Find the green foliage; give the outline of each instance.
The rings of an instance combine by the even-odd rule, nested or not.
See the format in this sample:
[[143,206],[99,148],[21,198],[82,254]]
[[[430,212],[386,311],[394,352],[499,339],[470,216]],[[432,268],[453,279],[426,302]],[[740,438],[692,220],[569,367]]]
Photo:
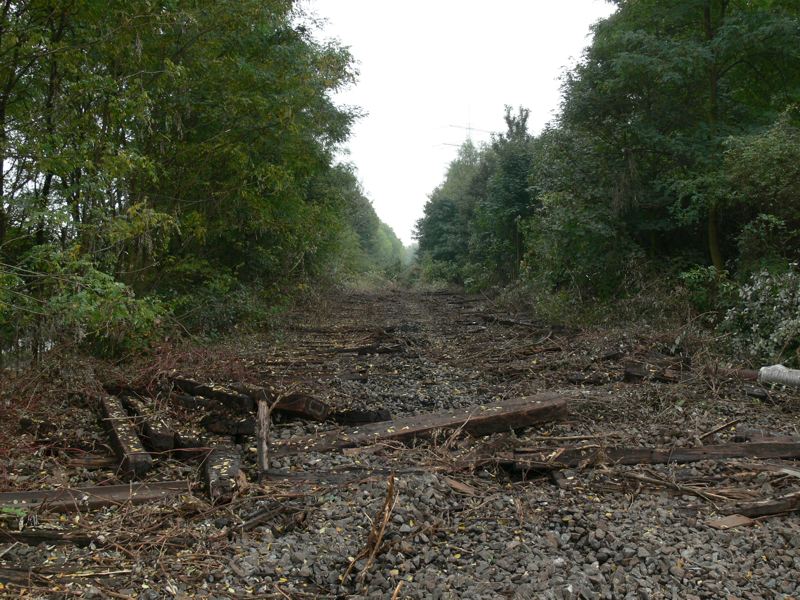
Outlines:
[[[69,339],[98,355],[118,356],[124,353],[144,350],[157,334],[165,316],[165,311],[161,302],[156,298],[137,299],[131,289],[108,274],[97,270],[87,264],[77,264],[72,269],[66,284],[64,279],[42,306],[50,322],[44,330],[53,335],[52,341]],[[67,273],[61,272],[61,278]]]
[[624,266],[638,257],[639,252],[634,244],[630,243],[608,209],[595,205],[587,205],[565,193],[546,193],[539,198],[541,205],[534,215],[524,225],[525,244],[528,249],[524,266],[526,277],[550,289],[566,291],[581,298],[607,298],[618,294],[625,275]]
[[419,255],[424,262],[423,276],[428,280],[435,279],[456,283],[463,282],[464,270],[469,268],[470,258],[469,242],[473,229],[472,223],[477,204],[483,196],[480,186],[485,183],[488,171],[487,165],[491,152],[485,148],[476,148],[471,141],[466,141],[459,149],[458,156],[450,163],[444,182],[432,192],[424,210],[424,217],[417,222],[416,234]]
[[[438,282],[445,283],[459,281],[463,274],[453,262],[437,260],[428,255],[424,255],[419,261],[420,271],[420,280],[424,283],[434,283]],[[468,277],[467,282],[468,289],[475,287]]]
[[203,332],[204,335],[215,337],[236,328],[255,330],[270,324],[272,320],[286,309],[290,290],[282,291],[275,288],[267,288],[255,285],[244,285],[236,277],[220,272],[212,275],[193,291],[176,295],[168,304],[171,311],[182,325],[190,330]]
[[483,267],[483,272],[492,274],[492,279],[498,283],[509,283],[518,276],[523,253],[521,222],[533,212],[535,204],[529,180],[533,165],[533,140],[527,130],[528,110],[521,108],[515,116],[507,105],[505,111],[506,133],[493,136],[492,149],[493,160],[485,185],[485,191],[476,206],[470,245],[471,262],[476,263]]
[[97,354],[117,356],[127,352],[144,350],[162,328],[166,312],[161,302],[154,298],[137,298],[131,289],[109,274],[99,270],[87,258],[61,251],[53,246],[42,245],[34,248],[24,256],[17,267],[3,271],[0,280],[0,322],[4,335],[6,348],[25,346],[35,354],[56,343],[65,343],[77,346]]
[[754,274],[747,283],[740,287],[737,302],[728,311],[719,329],[729,335],[731,348],[735,353],[748,358],[758,364],[784,363],[795,367],[800,366],[800,271],[795,263],[783,271],[774,273],[765,270]]
[[725,157],[726,188],[728,204],[740,213],[743,224],[737,236],[737,244],[739,269],[745,276],[770,265],[783,263],[797,256],[800,246],[797,230],[800,225],[800,129],[791,122],[794,111],[787,111],[774,124],[751,135],[732,138],[728,141]]
[[735,195],[736,203],[759,208],[763,213],[773,214],[794,225],[800,224],[800,128],[793,120],[797,120],[797,109],[792,109],[778,117],[775,123],[750,135],[733,137],[728,140],[725,156],[725,172]]
[[774,265],[778,266],[786,263],[792,240],[784,220],[772,214],[762,214],[757,215],[753,221],[744,225],[738,237],[739,261],[739,266],[742,273],[748,274]]
[[351,166],[339,165],[331,174],[338,203],[342,208],[342,215],[338,222],[325,229],[331,232],[336,232],[335,246],[329,254],[336,258],[336,268],[345,274],[364,273],[368,272],[390,277],[396,276],[405,260],[405,248],[392,229],[378,218],[370,201],[364,193]]
[[96,352],[114,354],[145,346],[169,307],[193,329],[220,331],[243,320],[263,323],[291,292],[309,280],[366,270],[397,272],[403,253],[402,243],[380,222],[349,168],[333,165],[337,151],[357,113],[333,103],[332,93],[355,79],[349,52],[338,44],[318,41],[314,23],[293,0],[185,1],[154,3],[148,0],[112,1],[27,0],[9,3],[0,14],[0,222],[0,292],[1,346],[11,347],[21,340],[35,351],[66,338]]
[[727,272],[718,272],[714,266],[696,266],[679,274],[678,278],[687,290],[689,302],[700,314],[708,316],[708,322],[714,323],[719,321],[712,313],[717,313],[730,307],[736,294],[736,287],[728,278]]
[[[779,274],[800,253],[800,133],[797,108],[800,98],[800,14],[797,3],[778,1],[730,2],[726,0],[617,0],[615,13],[595,26],[593,41],[578,64],[564,76],[561,115],[535,138],[526,134],[527,111],[506,112],[507,130],[469,161],[466,148],[451,165],[443,184],[433,192],[417,228],[422,274],[475,288],[510,284],[509,296],[519,306],[534,303],[536,312],[550,318],[604,318],[612,312],[654,316],[665,306],[686,317],[686,308],[708,315],[702,322],[713,326],[732,305],[727,322],[742,347],[750,342],[760,356],[784,356],[793,346],[791,277]],[[753,333],[752,311],[773,312],[775,326],[759,346],[754,342],[768,328],[765,322]],[[742,299],[737,301],[738,284],[766,267],[772,274],[742,286]],[[765,297],[778,293],[775,307]]]
[[734,3],[723,0],[619,1],[616,14],[596,26],[595,39],[581,64],[567,77],[562,122],[569,128],[582,132],[598,150],[597,181],[605,184],[635,240],[655,254],[675,254],[677,241],[686,252],[707,246],[709,257],[718,269],[722,269],[725,254],[732,251],[742,215],[727,203],[725,152],[726,140],[749,134],[773,123],[777,114],[797,100],[800,93],[800,73],[796,67],[800,56],[800,24],[797,11],[760,2]]

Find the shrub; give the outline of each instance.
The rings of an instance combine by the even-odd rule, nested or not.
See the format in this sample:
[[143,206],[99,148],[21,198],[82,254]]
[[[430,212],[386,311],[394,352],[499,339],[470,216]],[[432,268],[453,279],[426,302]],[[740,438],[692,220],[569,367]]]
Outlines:
[[99,355],[116,356],[126,352],[144,349],[163,325],[166,310],[158,300],[151,298],[139,299],[128,286],[96,268],[89,259],[48,245],[34,247],[23,259],[20,266],[0,274],[0,332],[4,348],[30,348],[35,353],[56,343],[70,343]]
[[759,270],[776,268],[786,264],[785,252],[790,235],[785,221],[779,217],[771,214],[759,214],[750,222],[743,227],[737,238],[739,253],[739,267],[741,271],[748,274]]
[[203,280],[196,285],[170,298],[170,305],[177,320],[189,331],[211,336],[221,335],[241,325],[251,330],[258,329],[285,309],[288,296],[275,286],[254,284],[248,285],[242,284],[231,274],[219,272]]
[[795,263],[786,270],[778,273],[763,270],[751,276],[750,280],[740,287],[735,305],[728,310],[724,320],[720,325],[720,330],[729,334],[731,349],[738,354],[762,363],[782,362],[794,366],[800,366],[800,272]]
[[637,248],[624,233],[608,209],[604,207],[590,205],[568,194],[551,193],[541,196],[541,207],[522,226],[527,251],[521,268],[527,279],[540,283],[554,290],[568,289],[580,298],[596,298],[607,299],[617,294],[626,277],[626,271],[621,266],[631,264],[640,253]]
[[724,311],[732,305],[736,294],[736,287],[728,278],[727,272],[719,272],[714,266],[695,266],[679,274],[678,278],[682,282],[688,293],[688,298],[693,308],[701,314],[707,314],[710,320],[714,322],[714,316],[710,314],[719,311]]

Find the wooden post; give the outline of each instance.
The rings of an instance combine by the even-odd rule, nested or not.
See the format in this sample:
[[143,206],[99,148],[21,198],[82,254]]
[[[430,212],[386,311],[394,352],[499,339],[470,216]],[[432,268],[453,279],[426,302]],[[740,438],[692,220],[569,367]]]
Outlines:
[[258,478],[260,482],[269,468],[268,443],[271,417],[270,415],[271,411],[270,406],[266,399],[259,399],[257,410],[257,454]]

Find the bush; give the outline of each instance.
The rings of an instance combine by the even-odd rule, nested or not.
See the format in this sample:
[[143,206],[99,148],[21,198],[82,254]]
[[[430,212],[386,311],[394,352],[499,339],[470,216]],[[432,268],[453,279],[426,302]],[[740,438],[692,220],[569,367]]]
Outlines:
[[429,284],[443,283],[448,284],[457,282],[461,280],[460,268],[455,262],[442,260],[437,260],[432,258],[428,255],[423,255],[419,261],[420,269],[420,278],[422,283]]
[[0,274],[0,332],[4,348],[30,348],[34,354],[56,343],[70,343],[98,355],[117,356],[126,352],[143,350],[162,327],[167,311],[157,299],[138,299],[131,289],[108,274],[97,269],[89,259],[46,245],[34,247],[21,261],[21,266]]
[[790,236],[787,226],[784,220],[772,214],[759,214],[750,222],[743,227],[737,238],[739,253],[739,270],[748,274],[764,269],[770,270],[786,264],[785,252]]
[[582,299],[591,298],[609,299],[617,294],[626,277],[625,269],[621,267],[632,263],[640,253],[635,245],[621,230],[611,213],[605,207],[589,205],[568,194],[550,193],[541,197],[541,206],[532,217],[525,222],[522,227],[527,250],[522,267],[526,278],[555,290],[567,289]]
[[44,302],[50,324],[49,331],[54,341],[67,336],[81,347],[101,356],[118,356],[124,353],[145,350],[163,324],[166,312],[164,307],[155,297],[137,298],[129,287],[110,276],[89,266],[84,266],[83,272],[76,275],[72,281],[60,286],[56,293]]
[[701,314],[708,315],[710,320],[714,322],[714,316],[710,314],[719,311],[724,311],[733,304],[736,293],[736,287],[728,278],[727,272],[719,272],[714,266],[695,266],[690,269],[682,272],[678,277],[685,287],[688,294],[688,298],[693,308]]
[[753,275],[748,282],[740,287],[736,304],[728,310],[719,330],[729,334],[731,349],[736,353],[760,363],[773,363],[780,362],[794,366],[800,366],[800,272],[795,264],[791,264],[787,270],[776,273],[764,270]]
[[241,283],[232,275],[221,272],[206,279],[189,289],[171,298],[170,305],[177,320],[189,331],[211,336],[223,334],[241,325],[251,330],[259,329],[284,309],[289,296],[279,290],[275,286],[245,285]]

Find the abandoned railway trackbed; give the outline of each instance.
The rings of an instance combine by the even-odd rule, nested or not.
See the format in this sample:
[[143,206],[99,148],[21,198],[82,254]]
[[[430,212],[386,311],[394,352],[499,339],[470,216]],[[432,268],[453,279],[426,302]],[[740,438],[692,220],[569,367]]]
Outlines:
[[585,331],[542,323],[498,309],[490,300],[452,292],[344,292],[293,312],[278,333],[231,338],[218,349],[159,356],[156,366],[127,376],[108,377],[91,393],[64,393],[59,402],[10,408],[1,430],[7,440],[0,503],[0,594],[40,597],[207,598],[251,597],[288,598],[797,598],[800,561],[800,446],[797,395],[710,373],[698,348],[678,346],[655,332]]

